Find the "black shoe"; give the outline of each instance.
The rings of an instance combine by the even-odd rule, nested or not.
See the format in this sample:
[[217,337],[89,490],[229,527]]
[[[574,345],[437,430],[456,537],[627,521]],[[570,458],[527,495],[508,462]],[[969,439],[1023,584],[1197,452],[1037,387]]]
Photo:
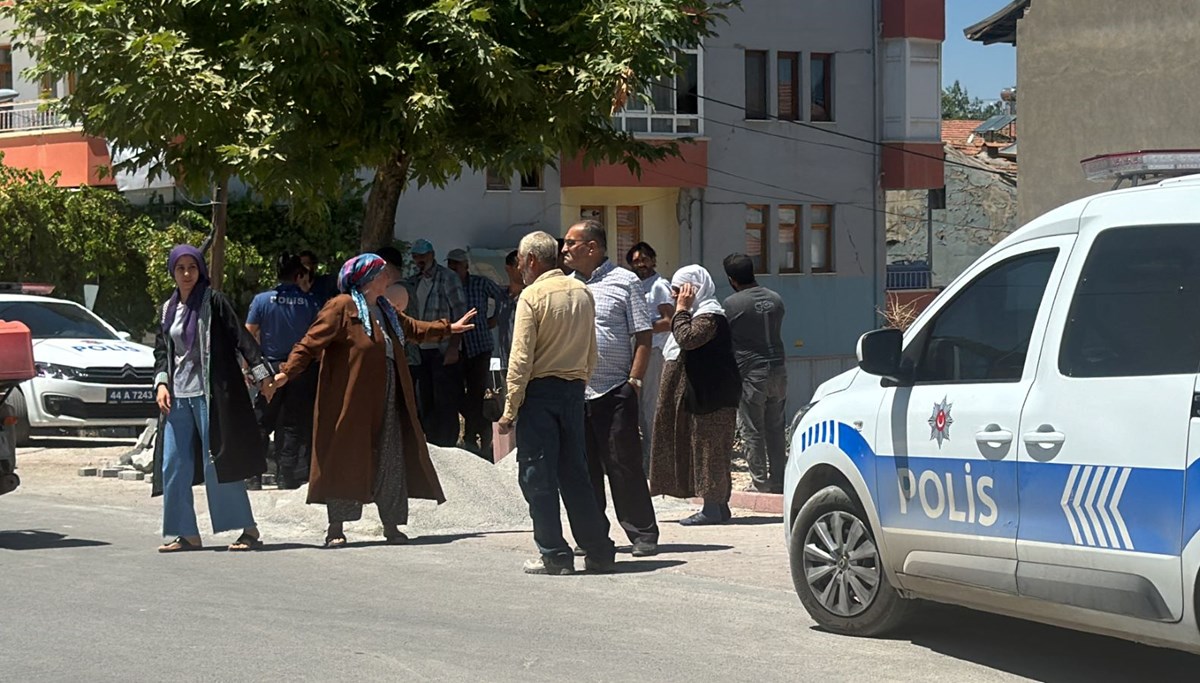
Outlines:
[[573,552],[574,556],[579,557],[585,557],[587,554],[586,550],[580,546],[574,546]]
[[649,541],[640,540],[633,543],[631,554],[635,557],[647,557],[657,555],[657,543]]
[[709,516],[705,512],[701,511],[679,521],[682,526],[697,526],[721,524],[729,521],[731,517],[724,514],[717,516]]
[[524,573],[534,575],[570,575],[574,573],[574,565],[572,556],[566,556],[566,558],[559,558],[551,556],[541,556],[538,558],[529,560],[525,562],[523,569]]
[[596,557],[592,555],[585,556],[585,568],[588,572],[595,573],[614,573],[616,561],[614,555],[608,555],[601,557]]
[[255,491],[262,490],[262,481],[261,476],[256,476],[246,480],[246,484],[247,490]]

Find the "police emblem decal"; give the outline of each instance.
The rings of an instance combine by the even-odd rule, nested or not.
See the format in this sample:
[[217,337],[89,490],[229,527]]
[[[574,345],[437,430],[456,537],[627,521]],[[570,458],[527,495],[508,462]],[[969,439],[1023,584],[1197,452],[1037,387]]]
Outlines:
[[944,441],[950,441],[950,427],[953,423],[953,419],[950,414],[952,404],[947,402],[947,397],[944,397],[942,402],[938,403],[934,403],[931,417],[928,420],[931,430],[930,440],[936,440],[940,449]]

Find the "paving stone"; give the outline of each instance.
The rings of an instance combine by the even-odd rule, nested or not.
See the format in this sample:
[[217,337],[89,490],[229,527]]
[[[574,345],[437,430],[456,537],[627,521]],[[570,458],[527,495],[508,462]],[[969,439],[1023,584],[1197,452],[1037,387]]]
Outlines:
[[102,478],[117,478],[120,472],[120,470],[116,468],[107,467],[99,470],[99,476]]
[[134,470],[127,470],[119,472],[119,479],[123,481],[141,481],[145,475],[141,472]]
[[78,469],[78,475],[84,477],[98,476],[98,469],[95,467],[83,467]]

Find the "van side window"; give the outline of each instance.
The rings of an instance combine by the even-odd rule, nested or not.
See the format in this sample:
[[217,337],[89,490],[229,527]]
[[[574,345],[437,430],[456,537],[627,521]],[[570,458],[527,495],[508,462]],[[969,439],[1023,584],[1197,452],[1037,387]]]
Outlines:
[[1059,371],[1067,377],[1118,377],[1197,373],[1200,369],[1200,225],[1161,225],[1110,229],[1098,234],[1085,261],[1066,322],[1059,357]]
[[1016,382],[1021,378],[1033,328],[1048,281],[1058,254],[1057,248],[1018,255],[998,264],[973,280],[942,309],[914,345],[917,350],[915,376],[917,383],[978,382]]

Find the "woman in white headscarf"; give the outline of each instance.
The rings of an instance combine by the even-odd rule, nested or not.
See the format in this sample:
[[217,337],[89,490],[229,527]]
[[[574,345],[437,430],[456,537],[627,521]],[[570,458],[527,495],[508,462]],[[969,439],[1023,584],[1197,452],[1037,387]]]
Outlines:
[[741,384],[733,348],[730,327],[716,295],[716,287],[709,273],[702,266],[692,265],[677,270],[671,282],[672,295],[676,302],[671,334],[664,347],[664,365],[651,451],[650,484],[652,494],[684,498],[700,497],[705,501],[702,510],[680,521],[685,525],[717,524],[729,521],[731,514],[728,504],[731,491],[730,464]]

